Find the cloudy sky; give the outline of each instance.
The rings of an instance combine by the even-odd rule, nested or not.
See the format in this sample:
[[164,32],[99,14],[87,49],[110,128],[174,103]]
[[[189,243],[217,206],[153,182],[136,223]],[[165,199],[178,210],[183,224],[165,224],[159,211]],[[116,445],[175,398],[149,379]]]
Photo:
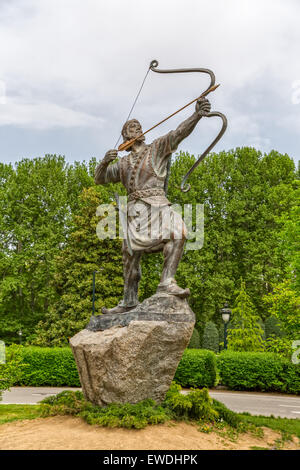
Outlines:
[[[299,137],[300,133],[300,0],[163,0],[0,0],[0,162],[14,162],[24,157],[33,158],[48,153],[65,154],[67,161],[86,160],[93,156],[101,159],[107,150],[114,147],[122,126],[151,60],[157,59],[161,68],[207,67],[213,70],[221,87],[211,95],[212,109],[226,114],[229,124],[227,132],[216,148],[220,150],[243,146],[254,146],[264,152],[274,149],[290,155],[297,162],[300,157]],[[197,96],[208,86],[207,76],[198,74],[163,75],[150,72],[133,115],[141,121],[145,130]],[[192,135],[182,143],[181,148],[197,155],[208,145],[221,127],[218,118],[201,121]],[[147,136],[149,141],[174,128],[194,110],[190,107]]]

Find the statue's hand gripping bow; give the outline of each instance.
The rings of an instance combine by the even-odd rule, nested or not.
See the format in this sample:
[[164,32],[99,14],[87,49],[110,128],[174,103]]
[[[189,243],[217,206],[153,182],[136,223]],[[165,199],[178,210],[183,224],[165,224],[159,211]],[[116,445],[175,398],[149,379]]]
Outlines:
[[[225,132],[227,127],[227,119],[225,115],[219,112],[210,112],[208,113],[203,113],[203,116],[208,117],[220,117],[222,120],[222,127],[216,138],[213,141],[201,155],[195,163],[186,174],[183,178],[181,184],[181,190],[185,192],[189,191],[190,185],[185,183],[192,173],[204,158],[208,154],[221,138]],[[204,93],[208,91],[215,86],[215,75],[211,70],[203,68],[169,69],[157,69],[158,64],[158,60],[153,60],[150,64],[150,69],[154,72],[166,74],[169,73],[185,73],[196,72],[205,73],[210,76],[210,85]],[[167,174],[165,186],[165,192],[167,192],[168,183],[171,163],[171,159],[169,159],[167,170]]]

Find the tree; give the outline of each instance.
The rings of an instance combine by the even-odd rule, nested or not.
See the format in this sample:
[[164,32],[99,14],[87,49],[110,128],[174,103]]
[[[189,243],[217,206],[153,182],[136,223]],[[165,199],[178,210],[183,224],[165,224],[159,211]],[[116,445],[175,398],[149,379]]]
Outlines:
[[72,216],[77,211],[78,201],[78,195],[84,187],[92,185],[93,181],[84,163],[72,166],[66,165],[64,157],[52,155],[47,155],[43,158],[25,159],[16,164],[15,169],[10,165],[0,165],[0,288],[0,337],[7,343],[16,341],[18,331],[22,328],[23,338],[28,339],[38,321],[42,319],[50,306],[56,299],[56,294],[52,288],[52,281],[55,269],[55,257],[66,244],[72,228],[71,224]]
[[280,338],[284,336],[284,332],[283,332],[279,321],[278,318],[273,315],[271,315],[266,319],[265,324],[265,331],[266,339],[273,337],[275,337]]
[[187,347],[193,349],[199,349],[200,347],[200,338],[199,333],[195,327],[192,334],[192,336],[189,343]]
[[217,327],[214,322],[208,321],[205,326],[204,331],[202,342],[202,348],[214,351],[215,353],[219,353],[219,333]]
[[246,290],[244,281],[241,281],[241,286],[236,298],[235,305],[232,311],[231,322],[232,327],[228,332],[228,349],[235,351],[261,351],[264,349],[262,340],[263,332],[259,322],[259,317],[255,312],[254,307]]
[[22,347],[18,345],[12,344],[6,351],[6,360],[4,363],[0,363],[0,400],[1,402],[3,392],[10,389],[13,385],[19,381],[25,368],[29,366],[23,362],[23,358]]
[[285,334],[286,337],[291,340],[298,340],[300,336],[300,297],[291,286],[291,281],[287,280],[282,283],[274,287],[273,291],[264,297],[263,300],[269,314],[277,319],[280,323],[281,328]]
[[259,315],[264,318],[265,311],[261,296],[271,291],[271,285],[285,279],[287,262],[286,253],[278,249],[281,241],[280,231],[283,225],[281,215],[290,213],[295,203],[295,191],[294,187],[295,173],[294,163],[291,158],[274,151],[264,155],[252,148],[245,147],[209,155],[199,166],[190,178],[191,190],[183,194],[179,188],[182,177],[195,161],[194,157],[186,153],[180,153],[173,162],[169,187],[169,198],[172,202],[182,204],[204,203],[204,244],[202,250],[186,251],[180,264],[176,279],[181,286],[193,286],[190,303],[197,316],[197,326],[203,329],[206,321],[212,319],[220,325],[219,308],[226,301],[233,303],[235,289],[241,277],[245,280],[249,294]]
[[[226,300],[233,305],[235,289],[241,277],[245,280],[248,293],[258,314],[264,320],[267,315],[262,297],[272,291],[273,286],[298,272],[296,260],[298,226],[295,218],[297,194],[296,174],[293,161],[287,156],[274,151],[264,155],[252,148],[245,147],[208,156],[190,177],[191,191],[183,194],[179,189],[182,177],[195,161],[195,157],[186,153],[176,155],[172,164],[169,188],[169,198],[171,202],[181,204],[203,204],[205,217],[204,248],[185,252],[175,278],[180,286],[191,286],[190,306],[196,312],[198,332],[202,335],[206,321],[213,320],[219,327],[221,323],[219,310]],[[93,176],[96,160],[92,158],[88,165],[84,163],[66,164],[64,158],[48,155],[41,159],[23,160],[14,167],[0,163],[0,337],[9,343],[16,340],[16,334],[20,327],[28,340],[35,327],[55,305],[57,310],[62,290],[57,283],[59,277],[58,264],[63,253],[71,257],[71,249],[78,251],[71,234],[79,228],[75,217],[82,209],[82,201],[79,196],[85,188],[94,187]],[[142,256],[142,278],[139,292],[141,301],[155,293],[162,267],[162,253]],[[105,202],[112,201],[113,191],[125,194],[123,186],[108,185],[97,190],[100,200]],[[75,293],[76,299],[84,302],[85,289]]]
[[278,249],[284,252],[288,262],[286,268],[287,277],[291,282],[291,287],[300,295],[300,206],[298,202],[300,198],[300,183],[299,179],[294,181],[295,195],[295,204],[289,213],[285,213],[281,215],[280,221],[283,227],[280,233],[281,240]]
[[39,323],[36,329],[34,337],[30,343],[45,346],[60,346],[68,344],[69,338],[86,326],[92,314],[92,279],[93,271],[99,271],[96,278],[96,313],[98,313],[102,306],[110,307],[115,306],[122,297],[123,287],[121,245],[120,241],[107,239],[99,240],[96,233],[96,227],[99,221],[96,210],[100,203],[107,202],[103,200],[104,188],[91,187],[84,189],[80,197],[80,213],[74,216],[73,225],[74,229],[69,238],[67,246],[56,258],[56,268],[53,283],[53,287],[58,299],[51,307],[44,320]]

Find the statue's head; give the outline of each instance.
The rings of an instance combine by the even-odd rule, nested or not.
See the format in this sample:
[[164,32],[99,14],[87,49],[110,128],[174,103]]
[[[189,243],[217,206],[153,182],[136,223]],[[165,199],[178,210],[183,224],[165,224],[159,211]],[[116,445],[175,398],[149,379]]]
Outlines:
[[[126,122],[123,127],[121,133],[123,137],[123,141],[125,142],[138,136],[143,132],[140,122],[136,119],[131,119]],[[139,142],[143,142],[145,140],[145,136],[141,136],[138,140]]]

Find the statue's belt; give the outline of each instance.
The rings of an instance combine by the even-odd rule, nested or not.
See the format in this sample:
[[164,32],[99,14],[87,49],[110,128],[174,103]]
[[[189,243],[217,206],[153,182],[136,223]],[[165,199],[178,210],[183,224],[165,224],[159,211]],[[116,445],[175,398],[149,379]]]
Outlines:
[[165,192],[164,189],[160,188],[148,188],[150,189],[137,190],[133,192],[128,195],[128,202],[148,197],[155,196],[165,196]]

